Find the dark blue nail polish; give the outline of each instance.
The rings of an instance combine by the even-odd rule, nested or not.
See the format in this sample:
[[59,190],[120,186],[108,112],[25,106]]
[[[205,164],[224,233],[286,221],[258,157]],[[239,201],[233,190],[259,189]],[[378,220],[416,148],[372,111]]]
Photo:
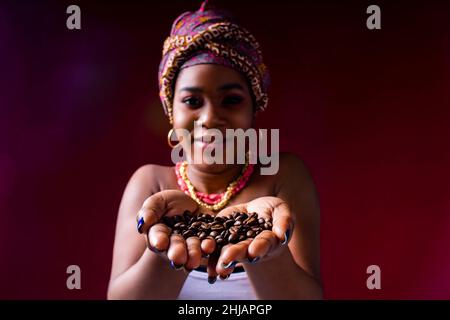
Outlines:
[[251,259],[248,259],[249,263],[253,264],[260,260],[260,257],[258,256],[255,257]]
[[164,251],[161,251],[156,248],[152,246],[149,246],[149,248],[152,252],[156,253],[160,253]]
[[237,262],[238,261],[232,261],[227,264],[222,263],[223,268],[227,269],[234,268],[236,266]]
[[202,258],[208,258],[211,256],[208,254],[204,255],[206,254],[202,254]]
[[176,264],[171,260],[170,261],[170,267],[175,270],[181,270],[183,268],[183,264],[180,265]]
[[216,282],[217,278],[218,277],[212,276],[208,276],[208,283],[210,284],[214,284]]
[[285,239],[282,243],[282,245],[288,244],[287,243],[289,239],[290,233],[290,229],[288,229],[285,233]]
[[137,225],[137,231],[140,233],[142,233],[142,227],[144,224],[144,218],[142,217],[138,220]]

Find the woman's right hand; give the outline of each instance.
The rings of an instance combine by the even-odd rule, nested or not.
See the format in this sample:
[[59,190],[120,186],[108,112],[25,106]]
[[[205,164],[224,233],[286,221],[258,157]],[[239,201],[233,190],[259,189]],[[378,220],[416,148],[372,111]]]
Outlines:
[[190,237],[185,240],[181,234],[171,234],[172,229],[162,222],[163,216],[169,216],[182,215],[186,210],[190,211],[193,215],[197,215],[199,208],[197,203],[190,197],[181,191],[177,190],[165,190],[154,194],[145,200],[142,207],[139,211],[137,217],[137,226],[138,232],[145,235],[148,248],[152,251],[169,260],[171,267],[178,270],[183,268],[190,271],[200,266],[202,257],[210,255],[215,249],[215,241],[211,239],[205,239],[202,241],[197,237]]

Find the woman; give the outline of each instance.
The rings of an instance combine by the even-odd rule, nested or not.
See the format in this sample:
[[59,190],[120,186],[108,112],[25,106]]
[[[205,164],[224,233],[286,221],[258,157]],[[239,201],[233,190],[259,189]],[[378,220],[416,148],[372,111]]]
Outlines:
[[[166,40],[159,72],[160,95],[167,115],[175,131],[171,130],[168,141],[171,146],[174,138],[180,139],[189,160],[172,167],[146,165],[138,169],[131,178],[125,190],[118,215],[112,270],[108,291],[108,299],[321,299],[322,295],[319,261],[319,206],[314,184],[302,161],[293,155],[284,153],[280,155],[279,171],[273,175],[261,175],[259,164],[247,164],[193,163],[192,154],[211,146],[217,147],[228,141],[216,139],[209,144],[190,137],[182,139],[177,133],[182,128],[192,133],[195,123],[200,123],[203,130],[216,129],[223,133],[228,129],[249,129],[253,127],[256,113],[266,108],[268,75],[262,59],[258,44],[252,35],[236,24],[224,13],[206,8],[206,1],[197,12],[184,12],[173,24],[170,37]],[[222,247],[218,251],[214,238],[199,239],[196,235],[185,239],[180,234],[171,234],[171,229],[161,222],[162,217],[180,214],[187,210],[195,214],[228,215],[235,211],[257,212],[260,217],[273,219],[273,228],[262,232],[256,237]]]

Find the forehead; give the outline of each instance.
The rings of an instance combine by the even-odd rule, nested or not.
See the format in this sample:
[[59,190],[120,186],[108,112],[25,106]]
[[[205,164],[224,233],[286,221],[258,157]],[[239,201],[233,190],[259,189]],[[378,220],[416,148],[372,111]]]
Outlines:
[[221,85],[232,82],[241,84],[245,87],[246,83],[246,79],[241,73],[231,68],[214,64],[200,64],[198,65],[188,67],[181,70],[177,78],[175,86],[176,89],[186,85],[192,86],[213,87],[221,86]]

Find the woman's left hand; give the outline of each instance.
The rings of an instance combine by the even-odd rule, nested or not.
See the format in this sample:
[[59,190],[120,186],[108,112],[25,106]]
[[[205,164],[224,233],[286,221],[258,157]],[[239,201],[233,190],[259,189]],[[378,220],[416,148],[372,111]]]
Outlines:
[[235,211],[249,213],[256,212],[259,218],[268,218],[272,219],[272,231],[267,230],[263,231],[254,238],[250,238],[235,244],[229,244],[223,247],[217,262],[216,269],[217,274],[223,279],[227,278],[232,272],[238,262],[245,263],[255,263],[262,260],[267,260],[281,252],[281,247],[287,245],[293,232],[293,228],[295,223],[294,217],[290,212],[289,208],[286,202],[279,198],[267,196],[269,197],[261,197],[247,203],[229,207],[221,211],[218,216],[229,216]]

